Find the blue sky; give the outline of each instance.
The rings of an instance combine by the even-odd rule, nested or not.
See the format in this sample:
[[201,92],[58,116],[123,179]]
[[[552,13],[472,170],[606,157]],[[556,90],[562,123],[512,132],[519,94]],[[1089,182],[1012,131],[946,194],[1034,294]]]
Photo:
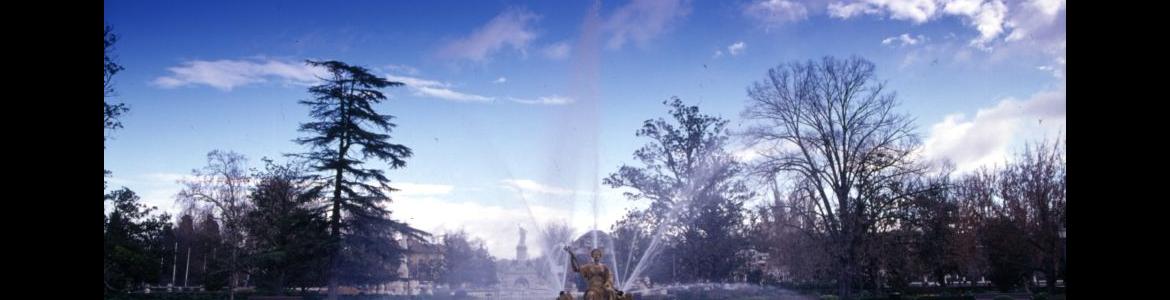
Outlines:
[[[435,233],[461,228],[486,239],[494,256],[512,258],[517,226],[562,219],[584,232],[595,222],[589,199],[599,198],[598,226],[606,228],[628,208],[646,205],[621,199],[620,192],[598,186],[599,178],[632,161],[631,153],[644,142],[633,135],[644,119],[666,116],[662,101],[674,95],[702,110],[732,120],[732,129],[738,128],[748,86],[777,64],[822,57],[858,55],[873,61],[889,89],[897,92],[903,111],[915,117],[927,157],[954,161],[961,171],[1004,161],[1026,141],[1063,136],[1065,115],[1065,0],[999,0],[721,1],[638,0],[602,2],[595,18],[588,18],[592,1],[434,1],[420,2],[350,1],[343,3],[283,1],[216,2],[106,1],[105,20],[121,38],[114,51],[125,70],[114,77],[117,95],[110,100],[127,103],[131,109],[105,149],[105,166],[113,172],[110,187],[127,186],[161,209],[177,213],[172,197],[180,188],[175,181],[204,165],[206,153],[216,148],[245,154],[257,168],[260,158],[305,151],[295,143],[297,124],[307,121],[307,108],[298,104],[318,71],[300,63],[306,59],[334,59],[365,66],[406,86],[386,90],[391,100],[376,108],[398,117],[393,139],[415,151],[406,168],[389,172],[393,185],[403,190],[393,195],[393,216]],[[737,147],[731,151],[749,161],[759,149]]]

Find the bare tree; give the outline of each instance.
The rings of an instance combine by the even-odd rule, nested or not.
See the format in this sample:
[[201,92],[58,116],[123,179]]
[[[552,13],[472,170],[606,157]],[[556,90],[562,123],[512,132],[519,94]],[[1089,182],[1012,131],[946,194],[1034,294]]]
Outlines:
[[819,245],[822,239],[821,235],[816,234],[815,223],[810,214],[813,203],[798,190],[783,193],[776,182],[772,180],[770,200],[756,207],[753,214],[751,238],[756,249],[768,253],[768,273],[773,279],[784,282],[793,282],[812,279],[825,279],[820,275],[827,270],[824,265],[827,257]]
[[545,255],[550,255],[554,253],[560,253],[557,250],[571,242],[574,237],[575,230],[567,223],[563,221],[557,222],[553,221],[545,224],[540,229],[540,244]]
[[996,194],[997,171],[986,168],[982,168],[971,173],[959,177],[951,190],[958,204],[958,215],[956,227],[956,241],[958,249],[958,258],[960,262],[960,271],[972,281],[983,277],[990,272],[984,248],[980,245],[980,238],[984,226],[990,218],[994,217],[995,207],[994,201]]
[[575,237],[575,230],[567,223],[563,221],[551,221],[542,225],[538,232],[539,238],[539,245],[543,254],[542,264],[546,267],[537,269],[542,276],[556,280],[549,283],[554,285],[559,289],[563,289],[564,283],[564,278],[550,275],[559,271],[562,272],[569,266],[566,265],[568,260],[560,249],[564,246],[570,244]]
[[1028,144],[1019,160],[1003,169],[999,180],[1000,194],[1003,200],[1004,214],[1027,233],[1027,239],[1037,254],[1038,267],[1044,273],[1047,287],[1050,293],[1055,292],[1055,282],[1060,262],[1060,238],[1058,234],[1064,224],[1066,196],[1066,166],[1059,139],[1054,143],[1043,141],[1037,144]]
[[234,300],[234,289],[239,282],[238,265],[239,252],[245,242],[244,226],[245,218],[252,207],[247,199],[249,179],[246,167],[247,159],[242,155],[231,151],[214,150],[207,154],[208,164],[204,168],[192,171],[192,178],[179,180],[184,187],[177,196],[177,201],[184,206],[186,211],[208,211],[222,226],[221,235],[225,243],[231,247],[229,266],[229,297]]
[[113,83],[113,76],[125,69],[124,67],[118,64],[112,53],[114,45],[118,41],[118,36],[113,33],[111,27],[107,25],[104,30],[104,99],[104,128],[107,134],[103,136],[103,141],[109,138],[109,131],[121,128],[122,126],[119,117],[129,110],[124,103],[112,103],[107,99],[115,95]]
[[856,273],[859,251],[868,232],[884,229],[878,226],[891,217],[895,204],[915,192],[900,185],[904,177],[922,172],[922,167],[913,163],[911,157],[918,140],[912,132],[912,121],[908,116],[894,112],[898,104],[895,95],[884,90],[884,84],[875,78],[873,64],[861,58],[837,59],[828,56],[819,61],[795,62],[770,69],[765,79],[748,88],[749,104],[742,116],[757,123],[744,133],[750,142],[775,145],[754,167],[756,173],[767,176],[792,176],[796,189],[803,191],[814,203],[812,213],[829,240],[830,252],[837,262],[838,292],[842,297],[849,297]]

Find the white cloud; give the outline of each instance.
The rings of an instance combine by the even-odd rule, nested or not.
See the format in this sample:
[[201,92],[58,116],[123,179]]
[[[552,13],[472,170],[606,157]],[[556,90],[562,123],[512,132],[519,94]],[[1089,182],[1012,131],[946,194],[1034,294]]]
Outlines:
[[[540,237],[535,225],[555,221],[568,221],[578,235],[585,233],[594,224],[591,213],[587,216],[569,206],[564,207],[536,204],[516,207],[522,200],[518,198],[509,198],[504,200],[510,204],[492,204],[488,201],[476,200],[452,200],[447,197],[398,197],[387,206],[393,213],[392,217],[436,235],[459,230],[463,230],[473,237],[483,239],[490,254],[497,258],[512,259],[516,256],[515,247],[518,242],[518,227],[524,227],[528,233],[526,241],[529,257],[537,257],[543,254],[539,246]],[[606,229],[620,217],[624,211],[621,207],[608,207],[597,219],[600,229]],[[623,199],[616,199],[617,203],[629,203]],[[437,216],[434,212],[442,212],[441,216]]]
[[[529,232],[527,241],[529,256],[536,257],[543,253],[538,245],[540,237],[536,229],[537,225],[553,221],[567,221],[579,236],[593,226],[594,218],[592,212],[585,209],[592,194],[588,192],[578,192],[571,198],[572,190],[547,185],[524,179],[500,181],[502,187],[513,192],[524,191],[523,194],[508,193],[499,199],[490,199],[489,193],[480,193],[468,199],[454,199],[462,197],[456,193],[444,194],[394,194],[394,201],[386,205],[393,213],[391,217],[437,235],[462,229],[472,236],[483,239],[489,252],[498,258],[514,259],[518,235],[517,228],[521,226]],[[599,215],[595,217],[599,228],[606,229],[622,216],[631,203],[620,196],[620,192],[603,188],[599,204]]]
[[830,16],[838,18],[846,19],[866,14],[874,14],[879,13],[879,10],[867,3],[860,2],[850,3],[837,2],[829,4],[828,9]]
[[557,43],[551,44],[545,47],[542,52],[546,58],[556,60],[564,59],[568,57],[571,51],[570,45],[566,42],[559,42]]
[[463,59],[480,62],[484,61],[504,47],[509,47],[525,55],[530,42],[536,38],[538,34],[531,26],[533,21],[539,18],[539,16],[524,9],[512,8],[505,10],[481,27],[474,30],[469,36],[450,42],[439,51],[439,55],[450,58]]
[[493,81],[493,83],[498,84],[506,83],[507,82],[507,78],[503,77],[500,77]]
[[779,153],[783,151],[795,151],[800,149],[796,145],[788,142],[771,142],[765,141],[747,145],[741,145],[738,150],[732,151],[731,155],[741,162],[749,162],[766,155]]
[[983,0],[957,0],[945,3],[943,11],[947,14],[960,16],[966,19],[967,23],[978,31],[980,35],[972,40],[970,45],[987,50],[988,44],[992,42],[1004,32],[1008,8],[1003,1],[999,0],[981,1]]
[[977,13],[984,0],[953,0],[949,1],[944,1],[943,6],[944,12],[955,15],[973,15]]
[[909,21],[916,24],[920,24],[945,16],[954,16],[960,18],[979,34],[970,40],[970,46],[989,51],[998,43],[1027,39],[1048,40],[1050,46],[1064,39],[1065,33],[1063,23],[1066,0],[854,0],[830,3],[828,7],[829,16],[845,19],[866,15],[887,16],[891,19]]
[[883,45],[891,45],[895,42],[899,42],[901,46],[914,45],[923,42],[927,39],[922,35],[918,35],[917,38],[911,36],[907,33],[904,33],[898,36],[886,38],[882,42]]
[[398,76],[391,74],[387,74],[385,79],[392,81],[400,82],[404,83],[407,87],[430,86],[445,87],[449,86],[449,84],[437,81],[413,77],[403,76]]
[[738,161],[743,162],[749,162],[761,157],[768,151],[768,147],[763,144],[758,144],[747,147],[744,147],[738,150],[733,151],[732,154]]
[[960,173],[991,165],[1004,163],[1013,152],[1012,145],[1023,140],[1036,140],[1049,137],[1056,133],[1065,134],[1066,112],[1066,93],[1063,87],[1035,93],[1028,99],[1022,101],[1010,98],[1002,100],[995,106],[979,110],[971,120],[962,114],[953,114],[931,127],[931,131],[923,146],[923,155],[930,159],[948,159],[954,162]]
[[828,8],[830,16],[845,19],[868,14],[887,15],[892,19],[910,21],[917,24],[923,23],[930,20],[935,14],[938,7],[934,0],[864,0],[851,3],[838,2],[829,4]]
[[495,98],[478,95],[463,93],[444,88],[438,87],[423,86],[415,88],[415,95],[424,96],[460,102],[490,102]]
[[723,56],[723,54],[722,50],[716,50],[714,54],[713,53],[713,58],[718,58]]
[[278,80],[284,83],[299,85],[311,85],[318,82],[318,76],[326,76],[326,70],[316,67],[312,67],[300,62],[288,62],[271,59],[258,59],[254,60],[220,60],[210,61],[196,60],[184,62],[179,66],[168,68],[170,75],[158,77],[152,81],[153,85],[164,88],[174,88],[192,85],[207,85],[225,91],[229,91],[237,87],[251,84],[267,82],[271,80]]
[[799,1],[783,0],[761,0],[745,5],[743,9],[743,14],[762,24],[765,28],[769,28],[779,26],[788,23],[801,21],[808,18],[809,14],[809,7]]
[[727,47],[729,55],[736,56],[742,53],[746,47],[746,45],[744,42],[740,41],[740,42],[735,43]]
[[1063,40],[1065,36],[1064,16],[1065,0],[1035,0],[1019,2],[1012,8],[1014,12],[1005,23],[1005,27],[1011,27],[1011,33],[1004,39],[1008,41],[1033,40],[1051,40],[1058,39]]
[[[394,218],[435,235],[456,231],[462,229],[473,237],[483,239],[490,253],[498,258],[513,258],[515,245],[517,237],[516,229],[517,225],[523,223],[528,219],[526,211],[482,204],[472,201],[452,201],[429,197],[398,197],[389,207],[394,213]],[[435,212],[442,212],[441,217],[437,217]]]
[[574,191],[569,189],[542,184],[532,180],[526,179],[506,179],[500,181],[501,186],[506,188],[525,193],[560,195],[566,195],[574,193]]
[[427,97],[460,102],[489,102],[495,99],[490,97],[460,92],[452,90],[450,84],[433,80],[404,76],[399,76],[391,74],[386,74],[386,80],[402,82],[412,90],[415,96]]
[[[115,176],[107,179],[107,192],[125,187],[132,189],[140,198],[142,204],[159,208],[159,212],[163,212],[171,214],[173,219],[180,212],[180,208],[175,201],[175,197],[182,188],[182,186],[177,180],[184,179],[189,179],[193,178],[191,174],[169,173],[161,172],[163,173],[149,173],[126,177]],[[107,204],[106,212],[113,208]]]
[[607,44],[610,49],[620,49],[628,40],[643,46],[659,35],[668,31],[678,21],[690,13],[689,3],[682,0],[634,0],[620,7],[603,23],[603,29],[612,35]]
[[543,96],[536,99],[525,99],[509,97],[508,99],[514,102],[525,104],[553,105],[564,105],[573,103],[574,99],[562,96],[556,95],[550,96]]

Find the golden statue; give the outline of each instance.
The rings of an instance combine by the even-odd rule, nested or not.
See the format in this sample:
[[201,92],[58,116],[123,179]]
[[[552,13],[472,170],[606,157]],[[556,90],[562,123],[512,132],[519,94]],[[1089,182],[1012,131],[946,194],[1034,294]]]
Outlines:
[[579,265],[577,260],[570,247],[567,246],[563,249],[568,252],[570,256],[570,264],[573,272],[580,273],[587,283],[587,288],[583,297],[584,300],[619,300],[632,299],[632,295],[621,292],[614,288],[613,275],[609,268],[601,263],[602,249],[594,249],[590,252],[593,262],[583,265]]

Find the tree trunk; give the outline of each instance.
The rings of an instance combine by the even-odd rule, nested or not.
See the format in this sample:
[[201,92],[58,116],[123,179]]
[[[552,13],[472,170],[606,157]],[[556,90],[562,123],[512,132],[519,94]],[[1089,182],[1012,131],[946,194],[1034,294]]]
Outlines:
[[1045,270],[1046,284],[1049,294],[1056,294],[1056,281],[1057,271],[1059,260],[1057,255],[1049,255],[1052,259],[1052,264],[1046,264]]
[[230,278],[229,295],[229,299],[234,300],[234,295],[235,289],[238,285],[238,275],[237,264],[238,250],[233,246],[231,257]]
[[838,296],[842,299],[849,299],[851,290],[851,273],[852,263],[849,254],[850,250],[848,248],[847,243],[838,243],[840,257],[838,260],[840,264],[838,275]]
[[341,253],[340,222],[340,205],[341,207],[340,196],[341,192],[339,188],[341,180],[341,170],[339,169],[336,174],[333,205],[332,209],[331,224],[331,237],[334,243],[330,259],[330,266],[328,280],[328,295],[327,299],[332,300],[336,300],[338,295],[338,283],[337,279],[339,271],[340,258],[338,257]]
[[[343,178],[343,171],[342,167],[338,166],[335,172],[333,195],[333,201],[332,214],[330,222],[331,230],[331,237],[334,243],[331,255],[330,262],[328,294],[328,300],[336,300],[338,295],[338,281],[340,262],[340,258],[342,247],[342,240],[340,234],[341,189]],[[339,140],[337,159],[337,163],[341,164],[344,160],[348,149],[347,138],[343,132]],[[342,124],[344,126],[344,121],[348,118],[347,107],[347,103],[344,99],[340,99]]]

